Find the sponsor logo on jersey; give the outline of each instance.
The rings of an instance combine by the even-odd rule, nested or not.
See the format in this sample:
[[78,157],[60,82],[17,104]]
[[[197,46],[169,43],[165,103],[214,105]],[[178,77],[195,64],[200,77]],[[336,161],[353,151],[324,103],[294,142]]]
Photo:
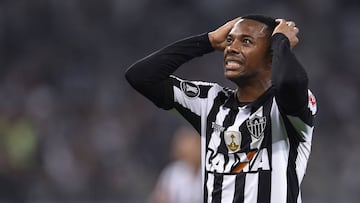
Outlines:
[[182,81],[180,84],[181,91],[182,90],[185,94],[185,95],[191,98],[193,98],[199,96],[200,92],[200,88],[196,84],[186,81]]
[[214,131],[219,132],[223,132],[225,128],[224,127],[220,125],[215,123],[216,122],[212,122],[212,129],[213,127]]
[[246,121],[247,127],[251,135],[252,136],[257,139],[258,139],[262,136],[266,126],[266,117],[262,117],[255,115],[254,117]]
[[235,153],[239,151],[240,150],[241,142],[242,139],[241,132],[235,131],[225,131],[224,134],[224,140],[230,154],[231,153]]

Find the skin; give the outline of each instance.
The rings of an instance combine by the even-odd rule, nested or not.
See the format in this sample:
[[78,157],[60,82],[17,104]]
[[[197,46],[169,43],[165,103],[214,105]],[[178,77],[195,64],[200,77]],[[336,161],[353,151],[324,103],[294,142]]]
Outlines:
[[276,20],[279,24],[271,34],[266,25],[256,20],[237,18],[231,21],[230,21],[214,31],[209,33],[209,40],[214,49],[223,51],[224,55],[224,73],[227,78],[236,84],[238,88],[236,93],[237,97],[240,102],[250,102],[254,101],[266,91],[271,85],[271,59],[272,57],[269,51],[271,36],[277,33],[282,33],[289,39],[291,49],[299,42],[297,35],[299,31],[294,22],[281,19]]

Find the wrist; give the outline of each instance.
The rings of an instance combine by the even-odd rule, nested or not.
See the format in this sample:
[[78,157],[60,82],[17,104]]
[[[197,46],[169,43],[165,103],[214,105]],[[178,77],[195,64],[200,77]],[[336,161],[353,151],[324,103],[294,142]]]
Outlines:
[[213,32],[209,32],[208,34],[208,38],[211,45],[215,50],[216,48],[216,44],[215,46],[216,42],[215,44],[214,35],[213,37],[214,33]]

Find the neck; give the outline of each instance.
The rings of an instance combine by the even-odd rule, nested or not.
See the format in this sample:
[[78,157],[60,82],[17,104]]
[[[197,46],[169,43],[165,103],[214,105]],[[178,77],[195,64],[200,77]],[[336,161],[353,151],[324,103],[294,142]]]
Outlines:
[[271,87],[271,80],[266,80],[264,81],[257,81],[257,82],[240,85],[238,85],[238,88],[236,94],[237,98],[239,102],[252,102],[254,101],[262,95],[265,91]]

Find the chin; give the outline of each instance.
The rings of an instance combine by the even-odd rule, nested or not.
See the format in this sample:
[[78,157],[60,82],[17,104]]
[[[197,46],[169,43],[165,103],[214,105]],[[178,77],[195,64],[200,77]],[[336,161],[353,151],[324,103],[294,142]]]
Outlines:
[[245,75],[234,74],[226,73],[225,71],[225,77],[229,80],[233,82],[239,86],[241,86],[247,84],[249,77],[248,77]]
[[235,80],[244,77],[239,74],[239,73],[231,71],[225,71],[225,72],[224,74],[227,79],[231,80]]

